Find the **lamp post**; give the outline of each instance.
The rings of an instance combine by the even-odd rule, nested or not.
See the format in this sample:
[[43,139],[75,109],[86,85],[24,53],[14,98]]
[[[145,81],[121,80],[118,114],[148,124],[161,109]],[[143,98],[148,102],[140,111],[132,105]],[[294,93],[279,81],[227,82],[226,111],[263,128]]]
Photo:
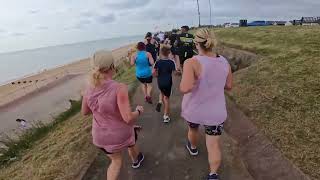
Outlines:
[[200,13],[199,4],[199,0],[197,0],[198,13],[199,23],[199,28],[201,26],[200,19]]
[[210,27],[212,27],[212,13],[211,0],[209,0],[210,14]]

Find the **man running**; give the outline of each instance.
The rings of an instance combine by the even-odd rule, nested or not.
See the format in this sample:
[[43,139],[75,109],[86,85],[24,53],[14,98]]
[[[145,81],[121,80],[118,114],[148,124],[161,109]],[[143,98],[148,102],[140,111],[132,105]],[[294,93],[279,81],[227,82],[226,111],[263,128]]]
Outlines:
[[183,68],[183,65],[185,60],[193,57],[194,53],[193,54],[194,43],[193,41],[194,37],[192,34],[188,33],[189,29],[189,27],[187,26],[182,26],[181,29],[181,33],[177,38],[177,45],[179,49],[179,55],[181,67]]
[[180,71],[181,67],[180,69],[180,64],[179,55],[178,48],[176,42],[177,42],[177,38],[178,34],[177,35],[177,30],[173,29],[171,35],[169,37],[171,48],[171,52],[172,58],[175,62],[177,70],[178,71]]
[[150,32],[148,32],[145,37],[146,51],[149,52],[152,56],[155,62],[157,59],[157,51],[155,43],[155,41],[152,37],[152,33]]

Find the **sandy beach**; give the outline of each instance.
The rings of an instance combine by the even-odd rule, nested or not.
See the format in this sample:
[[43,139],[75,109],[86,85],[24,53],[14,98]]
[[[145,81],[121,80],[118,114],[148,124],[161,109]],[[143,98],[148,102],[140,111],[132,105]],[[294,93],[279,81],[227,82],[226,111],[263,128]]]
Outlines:
[[[87,59],[82,59],[70,64],[64,65],[56,68],[45,70],[36,74],[13,81],[12,81],[7,84],[0,86],[0,108],[8,104],[20,99],[25,96],[35,92],[42,88],[44,88],[60,81],[64,81],[64,77],[71,75],[77,75],[86,74],[89,70],[89,58],[85,58]],[[112,50],[117,63],[119,63],[121,59],[126,58],[128,50],[132,45],[128,45]]]
[[[73,63],[45,71],[29,77],[14,81],[15,83],[6,84],[0,87],[0,135],[4,133],[11,136],[19,132],[18,128],[19,126],[15,120],[18,118],[26,119],[30,125],[39,122],[45,123],[51,121],[53,117],[66,110],[70,106],[69,99],[80,99],[80,93],[84,88],[86,84],[87,74],[90,69],[89,58],[80,60]],[[112,51],[116,61],[116,65],[125,60],[128,54],[128,49],[133,45],[128,45],[116,49]]]

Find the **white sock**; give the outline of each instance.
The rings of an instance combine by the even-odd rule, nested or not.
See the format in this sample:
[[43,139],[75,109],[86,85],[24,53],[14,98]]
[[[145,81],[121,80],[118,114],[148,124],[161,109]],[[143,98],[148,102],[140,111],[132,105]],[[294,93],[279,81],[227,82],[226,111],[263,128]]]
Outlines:
[[212,176],[210,175],[219,175],[216,173],[212,173],[212,172],[208,175]]

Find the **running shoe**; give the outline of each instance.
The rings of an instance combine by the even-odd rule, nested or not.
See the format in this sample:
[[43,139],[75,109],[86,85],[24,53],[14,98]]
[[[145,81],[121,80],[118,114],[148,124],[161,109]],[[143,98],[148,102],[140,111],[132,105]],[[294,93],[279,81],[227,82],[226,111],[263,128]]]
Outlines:
[[132,163],[132,168],[136,169],[140,167],[144,159],[144,155],[140,152],[138,156],[138,158],[136,162]]
[[171,119],[170,118],[169,116],[165,115],[163,117],[163,122],[165,123],[169,123]]
[[207,178],[207,180],[219,180],[219,176],[216,174],[209,174]]
[[157,112],[161,112],[161,109],[162,103],[158,102],[158,104],[156,106],[156,110]]
[[190,155],[195,156],[199,155],[197,154],[199,153],[197,148],[195,148],[195,149],[191,147],[191,145],[190,141],[188,141],[186,147],[190,154]]
[[152,97],[148,96],[146,98],[146,102],[150,104],[152,104]]

